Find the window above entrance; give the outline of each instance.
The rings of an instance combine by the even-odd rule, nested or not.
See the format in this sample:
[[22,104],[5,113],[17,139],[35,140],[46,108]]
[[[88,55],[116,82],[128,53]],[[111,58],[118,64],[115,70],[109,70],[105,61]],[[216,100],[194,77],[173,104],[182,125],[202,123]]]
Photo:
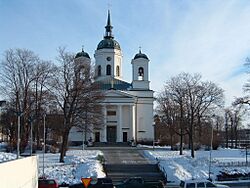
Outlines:
[[116,111],[107,111],[107,116],[116,116]]

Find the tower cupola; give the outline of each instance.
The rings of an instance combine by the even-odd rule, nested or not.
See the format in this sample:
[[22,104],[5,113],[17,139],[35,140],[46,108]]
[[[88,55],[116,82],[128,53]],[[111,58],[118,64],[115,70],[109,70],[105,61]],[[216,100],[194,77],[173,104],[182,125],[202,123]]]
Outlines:
[[88,53],[86,51],[85,53],[82,47],[82,51],[77,53],[75,57],[76,58],[83,57],[91,59],[90,58],[90,57]]
[[107,23],[105,27],[105,32],[104,39],[101,41],[100,42],[97,47],[97,50],[102,49],[116,49],[120,50],[121,49],[119,44],[115,39],[114,41],[114,37],[112,33],[113,26],[111,24],[110,11],[108,11],[108,14]]
[[142,90],[149,90],[149,67],[148,69],[149,63],[149,59],[145,53],[144,55],[141,51],[141,47],[139,50],[139,53],[136,54],[132,60],[131,65],[132,63],[133,75],[132,73],[133,78],[132,85],[133,89]]
[[140,51],[142,50],[140,48],[139,53],[136,54],[134,58],[134,59],[143,58],[149,60],[146,54],[144,54]]
[[107,20],[105,28],[105,33],[103,39],[104,40],[101,40],[97,46],[97,48],[94,55],[95,59],[95,79],[98,80],[106,79],[110,79],[110,77],[117,79],[122,79],[122,55],[121,48],[119,44],[114,38],[112,31],[113,27],[111,24],[111,15],[109,9],[108,11]]

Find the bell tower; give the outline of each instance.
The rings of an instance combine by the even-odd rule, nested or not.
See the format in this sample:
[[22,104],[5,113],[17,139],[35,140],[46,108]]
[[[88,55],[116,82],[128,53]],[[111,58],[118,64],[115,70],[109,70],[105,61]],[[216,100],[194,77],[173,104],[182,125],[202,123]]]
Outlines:
[[141,52],[141,48],[139,51],[139,53],[137,53],[131,63],[132,64],[133,78],[132,85],[133,89],[138,90],[149,90],[149,77],[148,72],[149,72],[148,68],[149,60],[147,56]]
[[110,11],[108,11],[108,14],[107,23],[105,27],[105,32],[103,40],[98,44],[97,49],[95,52],[94,56],[96,61],[95,62],[95,79],[98,80],[103,79],[101,78],[111,77],[119,79],[123,78],[122,77],[122,54],[121,49],[119,44],[115,39],[114,41],[114,37],[112,33],[113,26],[111,24]]

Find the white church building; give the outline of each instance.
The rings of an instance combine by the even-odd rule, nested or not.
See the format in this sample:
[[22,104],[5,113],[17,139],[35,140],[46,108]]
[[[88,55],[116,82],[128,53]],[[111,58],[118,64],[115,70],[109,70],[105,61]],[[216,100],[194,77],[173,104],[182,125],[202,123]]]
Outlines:
[[[99,129],[94,129],[87,134],[87,140],[91,137],[94,142],[127,142],[134,139],[137,142],[150,142],[154,140],[153,113],[153,103],[154,99],[152,90],[150,90],[149,71],[149,60],[147,56],[139,51],[134,57],[131,62],[132,66],[132,84],[122,80],[122,61],[123,57],[121,48],[118,42],[114,38],[111,25],[110,12],[108,12],[107,24],[105,27],[105,34],[103,40],[100,41],[94,54],[95,60],[95,81],[99,83],[102,90],[104,90],[105,97],[102,103],[103,109],[103,125]],[[75,142],[83,141],[84,134],[75,127],[70,130],[69,141]],[[75,61],[80,61],[91,62],[89,55],[83,51],[76,54]]]

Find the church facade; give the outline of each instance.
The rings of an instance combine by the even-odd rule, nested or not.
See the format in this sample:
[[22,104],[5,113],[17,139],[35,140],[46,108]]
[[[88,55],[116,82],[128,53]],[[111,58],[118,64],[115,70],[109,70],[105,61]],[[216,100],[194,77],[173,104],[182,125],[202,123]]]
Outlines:
[[[154,140],[153,113],[153,103],[154,99],[152,90],[150,90],[149,71],[149,60],[147,56],[140,51],[134,57],[131,62],[132,66],[132,84],[122,80],[122,51],[120,45],[114,38],[112,32],[112,28],[110,16],[110,12],[108,12],[107,24],[105,27],[105,35],[98,45],[94,55],[95,61],[95,82],[98,82],[102,90],[104,90],[105,97],[102,103],[103,109],[103,125],[99,128],[94,128],[89,132],[87,134],[87,141],[90,137],[95,142],[126,142],[134,139],[137,142],[150,142]],[[84,134],[75,127],[70,130],[69,141],[75,142],[84,141]],[[75,61],[91,62],[89,55],[83,51],[78,53],[75,58]]]

